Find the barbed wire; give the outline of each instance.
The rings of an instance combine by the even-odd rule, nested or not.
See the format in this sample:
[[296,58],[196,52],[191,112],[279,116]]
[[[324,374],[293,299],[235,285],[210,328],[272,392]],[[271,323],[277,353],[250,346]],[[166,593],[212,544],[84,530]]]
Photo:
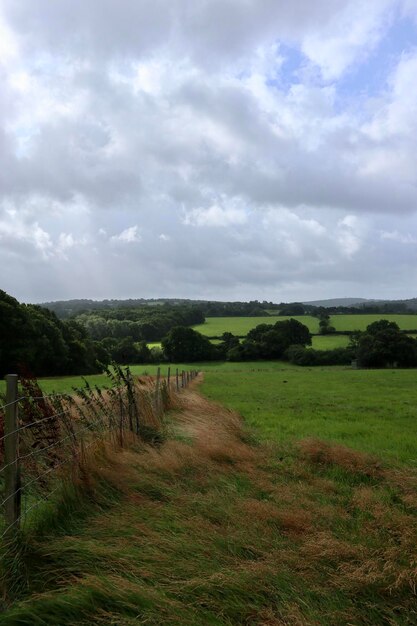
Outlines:
[[17,398],[17,399],[5,404],[1,406],[0,407],[0,411],[2,411],[10,406],[11,406],[27,398],[26,396],[21,396],[23,397]]
[[[78,432],[71,433],[71,434],[54,442],[49,445],[42,448],[37,448],[31,452],[27,454],[23,455],[19,455],[16,459],[0,468],[0,474],[6,470],[9,467],[19,462],[19,461],[27,459],[58,446],[64,442],[71,439],[76,441],[80,434],[79,429]],[[91,422],[85,423],[77,423],[77,426],[81,426],[85,432],[87,431],[91,432],[94,427],[98,424],[103,425],[103,418],[99,418]]]
[[[57,485],[53,490],[47,493],[40,493],[36,495],[42,500],[39,500],[29,507],[11,524],[6,528],[0,536],[0,540],[3,539],[10,529],[24,519],[26,519],[28,512],[36,508],[42,504],[42,501],[48,501],[52,495],[62,488],[62,485]],[[55,469],[61,466],[66,462],[70,461],[70,458],[65,458],[67,459],[62,460],[60,464],[48,470],[42,474],[20,488],[0,504],[1,507],[12,496],[16,495],[19,491],[23,491],[25,488],[29,486]],[[84,446],[84,452],[97,442],[92,440],[88,445]]]
[[[92,421],[85,421],[85,414],[81,412],[82,420],[71,420],[71,428],[76,428],[70,434],[41,448],[37,448],[26,454],[19,456],[11,462],[1,468],[0,473],[4,472],[7,468],[20,462],[43,453],[64,444],[70,440],[78,447],[77,454],[82,457],[87,449],[98,442],[96,438],[86,444],[84,436],[87,432],[91,433],[98,424],[102,427],[106,426],[110,432],[125,428],[127,419],[132,420],[129,390],[124,385],[103,388],[107,391],[121,392],[126,390],[129,411],[129,415],[123,413],[127,406],[119,393],[123,407],[123,411],[120,416],[120,420],[113,420],[106,410],[99,404],[98,410],[94,411],[95,415],[100,412],[100,417]],[[20,493],[27,494],[28,489],[33,485],[42,481],[55,472],[66,463],[74,461],[75,454],[67,456],[47,469],[23,484],[0,503],[1,508],[11,499]],[[37,501],[23,511],[15,521],[6,528],[0,536],[1,541],[14,525],[28,518],[28,513],[39,506],[42,502],[47,501],[62,487],[59,485],[47,493],[43,492],[36,492]],[[71,407],[27,424],[23,424],[11,432],[5,434],[0,438],[0,442],[12,435],[72,412],[78,408]],[[23,396],[1,407],[0,410],[24,400],[35,401],[46,400],[52,398],[67,398],[76,399],[70,394],[50,394],[35,397]],[[79,394],[87,410],[91,410],[91,407],[94,403],[94,397],[83,397]],[[133,400],[137,420],[139,416],[136,403],[137,399],[134,393]],[[194,378],[192,372],[185,382],[184,387]],[[152,391],[157,395],[162,391],[158,387]],[[24,495],[22,499],[26,506],[28,495]],[[64,421],[67,431],[71,429]],[[97,393],[101,395],[100,390],[96,389]],[[94,387],[88,388],[94,391]],[[129,427],[132,429],[132,422]]]
[[24,424],[18,428],[12,431],[5,434],[0,438],[0,442],[8,437],[21,431],[36,425],[43,423],[54,418],[59,417],[65,414],[69,413],[75,409],[73,407],[61,412],[52,414],[52,415],[46,417],[27,424]]

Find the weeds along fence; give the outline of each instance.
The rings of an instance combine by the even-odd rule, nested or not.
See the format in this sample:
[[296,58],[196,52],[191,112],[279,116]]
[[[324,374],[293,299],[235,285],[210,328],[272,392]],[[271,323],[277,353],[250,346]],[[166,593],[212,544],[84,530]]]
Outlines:
[[6,375],[6,393],[0,411],[0,543],[7,543],[16,538],[24,526],[33,522],[36,515],[32,512],[62,487],[62,480],[83,467],[86,449],[104,439],[121,448],[136,439],[149,443],[158,443],[161,439],[161,418],[170,405],[172,394],[185,388],[197,375],[197,371],[171,371],[171,367],[163,376],[159,367],[156,377],[144,376],[135,378],[129,369],[114,365],[107,373],[110,386],[102,388],[90,386],[84,378],[84,388],[75,389],[73,394],[44,395],[35,379],[19,379],[17,375]]

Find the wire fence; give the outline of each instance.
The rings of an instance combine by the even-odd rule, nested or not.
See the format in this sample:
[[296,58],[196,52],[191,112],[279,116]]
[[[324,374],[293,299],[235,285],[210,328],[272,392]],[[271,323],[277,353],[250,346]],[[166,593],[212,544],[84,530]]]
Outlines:
[[182,391],[198,374],[196,370],[171,373],[171,367],[162,375],[159,367],[156,377],[134,377],[129,369],[115,365],[107,372],[109,387],[91,386],[84,378],[84,387],[73,390],[72,394],[43,394],[36,380],[32,379],[19,380],[17,375],[6,375],[6,398],[0,409],[0,540],[7,542],[15,538],[26,525],[35,521],[34,511],[61,488],[63,479],[71,476],[70,469],[77,471],[85,461],[85,453],[91,446],[104,439],[109,440],[117,447],[124,447],[132,437],[151,443],[157,441],[160,434],[161,418],[170,405],[173,393]]

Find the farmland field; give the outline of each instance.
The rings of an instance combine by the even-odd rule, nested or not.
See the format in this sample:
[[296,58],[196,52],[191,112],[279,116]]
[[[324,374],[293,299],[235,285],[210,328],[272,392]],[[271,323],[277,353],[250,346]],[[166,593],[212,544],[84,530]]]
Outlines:
[[[260,324],[273,324],[278,321],[281,321],[292,318],[288,316],[270,316],[268,317],[217,317],[207,318],[205,323],[192,327],[196,330],[204,335],[211,337],[219,337],[225,332],[229,332],[239,336],[246,336],[250,330]],[[373,322],[381,319],[385,319],[396,322],[402,330],[417,330],[417,315],[407,314],[402,315],[398,314],[360,314],[348,315],[335,315],[331,316],[331,325],[335,327],[336,331],[344,331],[365,330],[367,326]],[[319,319],[311,316],[295,316],[294,318],[307,326],[312,333],[318,333],[319,329]],[[337,346],[344,345],[341,341]],[[332,340],[328,339],[330,346]]]
[[331,350],[336,348],[345,347],[349,345],[349,336],[345,335],[338,335],[317,335],[312,337],[312,347],[317,350]]
[[[417,465],[417,433],[415,426],[417,415],[417,370],[354,370],[342,367],[304,368],[280,362],[174,364],[170,366],[172,374],[177,369],[197,369],[204,372],[203,392],[210,398],[238,411],[255,430],[261,438],[282,441],[293,441],[310,435],[337,441],[356,448]],[[82,385],[82,377],[40,378],[41,386],[45,393],[62,392],[71,392],[73,387]],[[130,367],[134,374],[156,374],[156,365],[138,365]],[[109,385],[105,375],[86,376],[91,385]],[[162,375],[166,375],[168,364],[160,366]]]
[[[271,316],[267,317],[220,317],[206,318],[206,322],[192,327],[197,331],[204,335],[211,337],[219,337],[225,332],[229,332],[239,336],[246,336],[251,329],[261,324],[274,324],[278,321],[283,321],[292,318],[284,316]],[[318,333],[318,319],[311,316],[295,316],[294,318],[306,325],[312,333]]]
[[417,466],[417,374],[416,370],[354,370],[346,368],[273,368],[267,363],[257,363],[258,370],[242,369],[239,373],[231,368],[207,369],[202,390],[208,397],[238,411],[245,419],[249,426],[254,427],[261,438],[283,442],[293,441],[312,436],[336,441],[379,456]]
[[331,316],[331,325],[338,331],[344,331],[365,330],[368,325],[381,319],[392,321],[397,323],[400,329],[405,330],[417,330],[417,315],[407,314],[360,314],[348,315],[335,315]]

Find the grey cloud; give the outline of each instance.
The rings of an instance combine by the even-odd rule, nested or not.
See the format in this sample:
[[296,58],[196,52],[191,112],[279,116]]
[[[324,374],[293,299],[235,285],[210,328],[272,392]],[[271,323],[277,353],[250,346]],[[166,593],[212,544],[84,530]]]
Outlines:
[[[163,0],[148,2],[99,0],[6,2],[1,7],[19,43],[20,53],[0,69],[0,159],[0,260],[13,274],[2,272],[3,286],[24,299],[155,295],[300,299],[316,285],[318,295],[369,295],[369,284],[374,284],[374,296],[387,295],[390,284],[410,289],[416,274],[406,267],[415,263],[413,243],[405,246],[400,237],[414,227],[417,204],[417,173],[411,165],[417,147],[415,106],[417,94],[410,88],[406,102],[402,91],[412,75],[414,52],[402,56],[373,101],[362,96],[363,107],[352,107],[352,96],[344,101],[335,77],[330,85],[310,66],[295,77],[286,75],[283,43],[293,43],[300,55],[309,41],[312,62],[324,55],[323,72],[330,55],[319,45],[329,38],[329,29],[338,16],[345,26],[358,7],[357,0],[279,3],[272,0],[203,0],[193,3]],[[367,46],[366,35],[369,29],[379,38],[384,15],[389,19],[396,0],[370,3],[363,8],[366,24],[351,46],[344,30],[335,44],[340,58],[331,72],[344,71]],[[36,231],[36,224],[51,240],[46,253],[24,232]],[[19,87],[14,84],[22,71],[30,78]],[[382,231],[400,233],[399,238],[381,239]],[[73,242],[60,255],[59,242]],[[342,223],[348,214],[357,217],[355,221]],[[330,293],[339,279],[339,292]]]

